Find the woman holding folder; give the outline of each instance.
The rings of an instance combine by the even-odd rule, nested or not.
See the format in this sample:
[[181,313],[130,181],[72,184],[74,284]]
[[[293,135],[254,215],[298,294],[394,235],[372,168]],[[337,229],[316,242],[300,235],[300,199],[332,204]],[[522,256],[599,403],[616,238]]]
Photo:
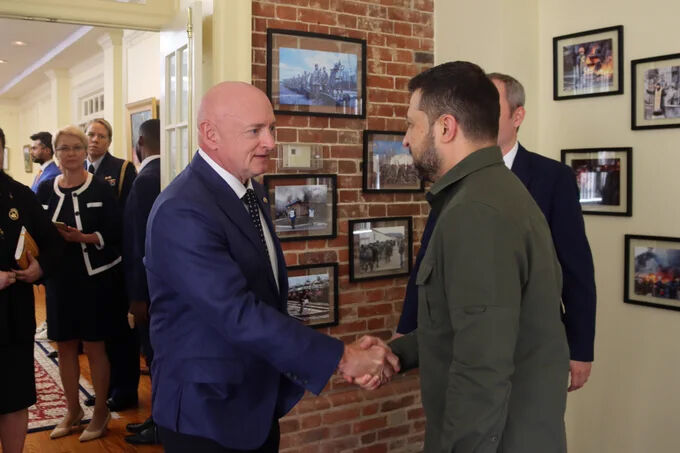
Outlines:
[[[63,241],[30,189],[16,181],[0,170],[0,356],[6,365],[0,372],[0,438],[1,450],[6,453],[17,453],[22,451],[27,429],[28,413],[27,408],[36,402],[36,393],[33,355],[35,324],[34,296],[32,284],[56,269],[63,249]],[[4,149],[5,137],[0,128],[0,149]],[[0,168],[3,159],[0,154]]]
[[115,272],[119,272],[121,229],[117,203],[112,189],[105,181],[87,172],[84,166],[88,141],[83,132],[75,126],[68,126],[57,133],[54,139],[54,148],[61,165],[62,174],[41,184],[38,190],[38,198],[67,244],[59,271],[50,276],[46,284],[48,338],[58,342],[60,373],[68,405],[68,413],[49,436],[54,439],[70,434],[84,416],[78,397],[78,384],[80,373],[78,358],[78,345],[81,340],[90,365],[94,389],[97,396],[92,420],[80,436],[80,442],[95,439],[104,434],[111,415],[105,403],[109,385],[110,364],[106,353],[104,341],[111,333],[115,322],[126,322],[117,319],[113,301]]

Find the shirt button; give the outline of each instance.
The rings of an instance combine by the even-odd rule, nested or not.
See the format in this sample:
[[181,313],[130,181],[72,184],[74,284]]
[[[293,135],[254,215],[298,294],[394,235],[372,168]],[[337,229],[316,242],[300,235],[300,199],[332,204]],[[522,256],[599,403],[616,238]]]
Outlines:
[[75,211],[74,214],[75,216],[79,216],[79,211]]
[[498,437],[497,435],[493,435],[490,437],[490,441],[494,443],[498,441]]

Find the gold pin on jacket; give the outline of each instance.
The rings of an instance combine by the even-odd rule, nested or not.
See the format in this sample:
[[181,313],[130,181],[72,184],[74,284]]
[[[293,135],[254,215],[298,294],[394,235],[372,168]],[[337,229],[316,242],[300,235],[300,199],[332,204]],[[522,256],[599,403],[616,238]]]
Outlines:
[[8,214],[10,219],[14,221],[18,220],[19,218],[19,213],[17,209],[15,208],[11,208]]

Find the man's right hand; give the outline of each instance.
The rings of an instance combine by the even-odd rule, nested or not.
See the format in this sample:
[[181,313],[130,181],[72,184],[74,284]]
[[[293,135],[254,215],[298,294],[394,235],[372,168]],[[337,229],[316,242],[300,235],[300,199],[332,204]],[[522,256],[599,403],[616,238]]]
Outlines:
[[345,346],[344,354],[338,366],[338,370],[342,373],[344,378],[349,382],[355,382],[367,389],[373,389],[384,383],[388,382],[391,377],[400,370],[399,359],[393,354],[388,346],[378,338],[369,336],[365,336],[353,343]]
[[146,301],[135,300],[130,302],[130,306],[129,311],[134,317],[137,324],[149,325],[148,310],[148,305]]

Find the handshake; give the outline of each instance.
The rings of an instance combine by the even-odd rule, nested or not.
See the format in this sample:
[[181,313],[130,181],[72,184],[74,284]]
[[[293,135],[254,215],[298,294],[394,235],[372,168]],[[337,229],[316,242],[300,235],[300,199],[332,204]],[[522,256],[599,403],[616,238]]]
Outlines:
[[379,338],[371,336],[364,336],[353,343],[345,345],[343,356],[338,366],[338,370],[347,382],[354,383],[367,390],[373,390],[390,381],[391,377],[400,371],[399,358],[393,353],[388,345]]

